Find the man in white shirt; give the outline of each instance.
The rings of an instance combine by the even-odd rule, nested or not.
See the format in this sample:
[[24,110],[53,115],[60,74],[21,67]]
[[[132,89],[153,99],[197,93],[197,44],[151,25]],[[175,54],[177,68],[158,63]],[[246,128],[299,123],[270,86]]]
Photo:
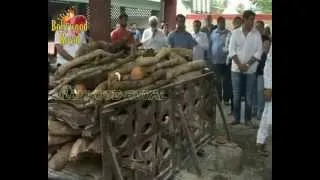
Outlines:
[[264,109],[260,123],[259,129],[257,135],[257,144],[258,152],[262,154],[263,155],[267,155],[267,150],[266,152],[265,146],[266,140],[269,135],[270,130],[272,126],[272,47],[271,45],[268,55],[264,69],[264,85],[265,105]]
[[192,35],[192,36],[198,43],[193,49],[193,59],[196,60],[204,60],[204,53],[206,49],[207,51],[209,47],[209,43],[208,38],[206,33],[202,32],[200,32],[201,24],[202,23],[198,20],[195,20],[193,23],[194,32],[190,34]]
[[150,49],[151,48],[155,50],[158,50],[162,48],[163,47],[167,47],[168,45],[166,37],[162,31],[162,30],[157,27],[158,25],[158,19],[156,16],[152,16],[149,18],[149,22],[150,28],[145,29],[142,36],[141,43],[142,43],[144,48],[146,49]]
[[[57,66],[59,66],[65,63],[74,59],[75,55],[81,44],[86,43],[86,37],[85,32],[77,30],[71,30],[71,28],[69,29],[62,29],[55,32],[55,45],[57,52]],[[73,11],[74,14],[70,15],[70,25],[73,26],[86,23],[86,21],[87,21],[85,17],[80,15],[75,16],[75,11]]]
[[232,75],[233,101],[233,109],[234,121],[230,124],[240,124],[240,109],[241,105],[240,90],[241,86],[240,82],[245,78],[246,91],[245,110],[245,118],[246,124],[251,123],[252,109],[252,98],[253,94],[252,90],[256,77],[256,72],[259,61],[261,57],[262,51],[262,42],[260,33],[254,28],[253,28],[255,16],[255,12],[248,10],[243,13],[243,26],[233,31],[231,36],[229,50],[229,55],[232,59]]
[[[232,91],[231,74],[231,69],[232,59],[229,55],[229,50],[230,40],[232,32],[229,32],[227,35],[225,45],[224,49],[223,47],[224,52],[228,54],[226,62],[226,77],[225,77],[227,85],[226,86],[226,91],[228,91],[231,96],[230,98],[231,100],[231,106],[229,115],[231,115],[233,110],[233,102]],[[241,27],[242,21],[241,17],[237,16],[233,19],[232,25],[233,23],[233,30],[237,29],[237,28]],[[241,88],[244,89],[243,87]],[[242,86],[244,85],[240,85]],[[242,92],[241,94],[243,94]]]
[[57,52],[57,66],[63,65],[64,64],[74,59],[75,55],[81,44],[86,43],[86,37],[84,32],[81,32],[77,35],[80,36],[80,44],[76,43],[66,43],[68,44],[61,43],[60,38],[61,40],[61,36],[65,36],[65,38],[74,38],[75,36],[74,34],[69,32],[63,31],[57,31],[55,34],[55,45]]

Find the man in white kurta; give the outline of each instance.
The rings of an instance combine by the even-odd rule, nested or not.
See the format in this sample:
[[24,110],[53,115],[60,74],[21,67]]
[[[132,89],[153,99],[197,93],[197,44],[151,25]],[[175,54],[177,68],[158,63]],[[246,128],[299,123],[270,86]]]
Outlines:
[[261,153],[265,154],[266,152],[265,147],[265,143],[267,138],[270,134],[272,126],[272,47],[271,45],[268,55],[264,70],[264,79],[265,99],[265,101],[266,99],[264,111],[262,117],[257,135],[257,141],[258,151]]
[[194,32],[191,33],[192,37],[196,40],[198,44],[197,45],[193,47],[193,59],[196,60],[204,60],[205,51],[208,50],[209,46],[209,41],[206,33],[200,31],[201,26],[201,22],[199,20],[195,20],[193,23]]
[[149,19],[149,23],[150,27],[145,30],[144,30],[141,41],[142,44],[145,49],[151,49],[158,50],[162,48],[163,47],[167,47],[168,45],[166,37],[162,31],[162,30],[157,27],[158,23],[158,18],[155,16],[151,16]]

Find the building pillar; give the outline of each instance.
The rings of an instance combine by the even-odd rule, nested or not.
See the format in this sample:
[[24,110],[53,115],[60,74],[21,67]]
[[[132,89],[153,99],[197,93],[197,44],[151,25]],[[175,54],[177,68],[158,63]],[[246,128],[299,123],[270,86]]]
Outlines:
[[164,21],[165,20],[164,15],[165,1],[167,0],[161,0],[160,3],[160,13],[159,18],[160,22]]
[[90,35],[93,39],[97,41],[99,40],[110,41],[110,30],[111,32],[110,24],[111,26],[110,20],[111,0],[89,0],[89,11],[90,15],[89,22],[89,27]]
[[177,0],[165,0],[164,7],[164,19],[167,24],[168,22],[169,31],[171,31],[175,29],[176,25],[176,15],[177,9],[176,11],[177,5]]

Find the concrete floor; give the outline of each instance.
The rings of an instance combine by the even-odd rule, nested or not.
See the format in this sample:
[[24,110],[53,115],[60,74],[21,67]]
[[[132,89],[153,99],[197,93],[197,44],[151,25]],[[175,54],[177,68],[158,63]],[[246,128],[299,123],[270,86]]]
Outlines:
[[[245,126],[241,124],[242,125],[228,126],[232,137],[232,141],[237,144],[242,148],[243,152],[242,164],[243,166],[242,172],[237,174],[229,172],[221,173],[214,172],[211,167],[214,161],[210,158],[213,151],[210,144],[204,148],[206,156],[200,159],[200,165],[203,173],[203,177],[198,177],[190,171],[189,172],[185,170],[180,172],[173,180],[263,180],[263,173],[265,173],[265,165],[267,158],[262,157],[256,152],[255,143],[256,139],[257,129],[250,128]],[[225,132],[223,128],[222,119],[217,107],[217,135],[225,136]],[[232,117],[228,115],[230,108],[229,106],[223,106],[224,112],[227,119],[231,121]],[[259,124],[259,120],[253,119],[255,124]],[[193,162],[189,162],[191,167],[193,166]],[[272,161],[268,162],[272,164]],[[267,173],[271,174],[270,172]]]

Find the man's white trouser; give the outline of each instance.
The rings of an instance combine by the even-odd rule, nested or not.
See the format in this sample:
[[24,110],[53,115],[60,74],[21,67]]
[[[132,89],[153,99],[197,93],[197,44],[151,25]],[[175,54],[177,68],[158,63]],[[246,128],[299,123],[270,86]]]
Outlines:
[[268,102],[266,102],[265,105],[264,111],[261,119],[260,124],[257,135],[257,144],[265,144],[266,138],[268,137],[269,133],[269,129],[271,128],[272,124],[272,101]]

